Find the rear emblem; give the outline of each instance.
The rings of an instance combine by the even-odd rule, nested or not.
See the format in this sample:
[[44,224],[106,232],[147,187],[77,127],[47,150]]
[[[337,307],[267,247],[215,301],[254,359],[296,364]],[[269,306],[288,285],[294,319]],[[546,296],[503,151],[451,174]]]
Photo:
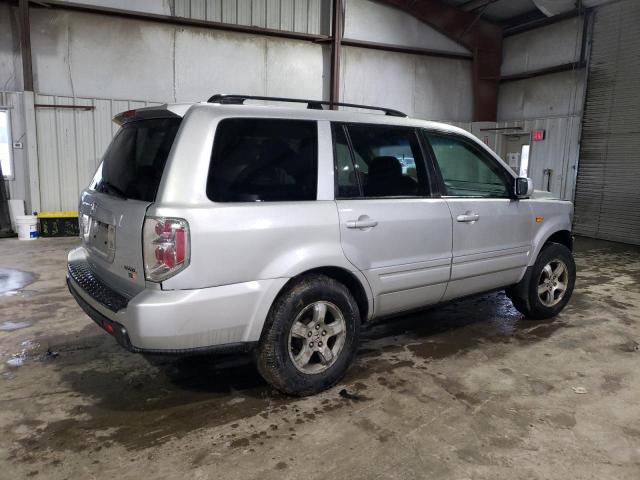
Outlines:
[[128,277],[133,280],[134,280],[137,278],[137,274],[135,268],[125,265],[124,264],[124,268],[128,273]]

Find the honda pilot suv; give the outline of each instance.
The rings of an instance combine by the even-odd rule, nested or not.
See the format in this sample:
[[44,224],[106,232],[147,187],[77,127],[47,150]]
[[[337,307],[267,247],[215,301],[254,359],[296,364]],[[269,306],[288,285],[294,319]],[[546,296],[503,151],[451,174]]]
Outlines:
[[[325,390],[340,380],[357,351],[361,325],[377,318],[390,316],[490,290],[505,289],[517,309],[530,319],[553,318],[569,301],[577,274],[572,256],[572,204],[534,190],[530,179],[518,178],[496,154],[470,134],[456,127],[409,118],[394,110],[345,104],[358,110],[325,110],[326,102],[219,94],[204,103],[167,105],[123,112],[113,119],[120,127],[89,186],[81,194],[79,210],[82,245],[68,253],[68,288],[84,311],[128,350],[145,354],[192,354],[204,352],[252,352],[263,378],[285,393],[303,395]],[[303,108],[248,104],[247,100],[302,102]]]

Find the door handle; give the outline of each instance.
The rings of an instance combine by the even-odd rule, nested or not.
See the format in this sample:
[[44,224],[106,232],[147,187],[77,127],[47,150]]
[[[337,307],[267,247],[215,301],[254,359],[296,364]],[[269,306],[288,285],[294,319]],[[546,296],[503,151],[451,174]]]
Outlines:
[[352,229],[366,229],[375,227],[378,225],[378,221],[373,220],[367,216],[362,216],[355,220],[351,220],[345,222],[346,227]]
[[460,215],[459,214],[456,218],[457,222],[469,223],[473,223],[479,220],[479,215],[475,213],[467,212],[467,213]]

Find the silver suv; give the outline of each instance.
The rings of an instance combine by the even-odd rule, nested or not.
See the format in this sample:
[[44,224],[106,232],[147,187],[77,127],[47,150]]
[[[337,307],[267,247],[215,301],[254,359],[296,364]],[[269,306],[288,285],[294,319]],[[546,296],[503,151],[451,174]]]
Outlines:
[[[533,320],[553,317],[567,304],[574,286],[576,270],[571,251],[572,204],[534,191],[530,179],[518,178],[500,158],[470,134],[456,127],[408,118],[398,111],[358,105],[359,111],[325,111],[325,102],[218,94],[205,103],[167,105],[123,112],[113,119],[121,125],[90,185],[82,192],[79,206],[82,245],[69,253],[67,283],[72,294],[86,313],[128,350],[147,354],[252,351],[263,378],[284,392],[304,396],[330,387],[342,377],[356,353],[361,323],[494,289],[505,289],[517,309]],[[271,100],[307,103],[307,109],[244,104],[246,100]],[[361,113],[366,107],[378,113]]]

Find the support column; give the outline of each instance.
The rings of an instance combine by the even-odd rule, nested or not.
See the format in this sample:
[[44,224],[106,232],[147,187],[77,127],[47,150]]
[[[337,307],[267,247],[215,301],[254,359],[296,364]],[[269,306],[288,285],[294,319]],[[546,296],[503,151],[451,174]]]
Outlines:
[[342,0],[333,0],[332,7],[331,36],[331,53],[330,86],[330,108],[337,109],[334,104],[340,101],[340,63],[341,45],[343,33],[343,8]]
[[19,0],[19,12],[20,34],[20,41],[23,72],[23,90],[33,92],[33,82],[32,59],[31,51],[30,30],[29,0]]
[[502,46],[503,30],[499,25],[483,20],[479,14],[462,10],[436,0],[383,0],[383,2],[407,12],[420,20],[430,25],[467,48],[473,53],[473,73],[474,121],[486,121],[495,122],[497,118],[497,106],[501,64],[502,58]]
[[20,45],[22,61],[23,85],[24,92],[22,96],[24,117],[25,135],[26,172],[28,180],[27,184],[28,198],[25,198],[28,212],[40,211],[40,197],[39,164],[37,145],[35,110],[34,106],[35,100],[32,61],[30,15],[29,0],[19,0],[19,13]]

